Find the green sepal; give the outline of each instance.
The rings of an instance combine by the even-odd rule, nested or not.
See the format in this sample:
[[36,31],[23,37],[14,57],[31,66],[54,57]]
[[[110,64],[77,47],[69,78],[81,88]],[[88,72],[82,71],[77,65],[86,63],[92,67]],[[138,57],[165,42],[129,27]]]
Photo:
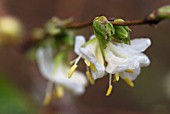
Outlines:
[[95,38],[89,40],[84,44],[80,47],[84,47],[90,44],[91,43],[95,42],[97,40],[96,36]]
[[121,38],[127,38],[129,34],[123,26],[115,26],[115,30],[116,28],[115,33],[116,37]]
[[53,60],[54,64],[54,66],[55,70],[58,66],[59,65],[61,64],[59,63],[63,63],[65,61],[66,57],[66,53],[65,52],[61,52],[59,53],[55,56]]

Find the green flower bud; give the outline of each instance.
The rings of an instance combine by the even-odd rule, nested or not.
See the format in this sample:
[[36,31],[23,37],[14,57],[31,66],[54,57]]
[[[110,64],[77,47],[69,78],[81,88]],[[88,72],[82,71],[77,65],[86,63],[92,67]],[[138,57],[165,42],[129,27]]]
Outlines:
[[[121,42],[126,43],[124,44],[129,44],[130,42],[130,38],[129,35],[130,37],[129,32],[130,31],[132,30],[127,26],[114,26],[115,30],[115,38]],[[114,22],[124,22],[124,20],[122,19],[115,19]]]
[[115,26],[116,32],[115,30],[115,35],[119,38],[127,38],[129,34],[123,26]]
[[115,30],[113,26],[107,19],[105,16],[99,16],[101,17],[96,17],[93,22],[93,26],[94,32],[98,39],[104,44],[102,44],[105,48],[107,44],[107,43],[113,39],[114,38],[113,35],[115,34]]
[[147,18],[149,20],[159,20],[157,21],[164,19],[170,19],[170,5],[165,6],[158,8],[160,9],[155,10],[148,15]]
[[105,16],[99,16],[101,17],[96,17],[93,21],[93,28],[95,35],[96,35],[99,42],[100,47],[103,57],[104,55],[104,51],[103,51],[106,47],[109,42],[113,39],[114,39],[113,35],[115,34],[115,30],[113,26],[107,19]]
[[57,18],[52,18],[51,20],[46,23],[45,28],[47,32],[49,35],[53,35],[60,34],[62,32],[61,28],[60,28],[56,26],[61,26],[61,23],[59,19]]

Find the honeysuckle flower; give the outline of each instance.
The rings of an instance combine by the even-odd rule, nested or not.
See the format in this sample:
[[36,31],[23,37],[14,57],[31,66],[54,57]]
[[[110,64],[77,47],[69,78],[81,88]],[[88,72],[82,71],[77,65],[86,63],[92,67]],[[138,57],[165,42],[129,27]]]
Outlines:
[[63,53],[58,54],[55,58],[54,60],[53,58],[52,49],[48,47],[49,48],[39,48],[37,51],[37,60],[39,69],[43,77],[44,76],[49,82],[47,86],[46,95],[46,96],[44,100],[44,104],[49,104],[51,97],[51,96],[53,89],[53,85],[55,85],[55,96],[58,98],[62,97],[64,92],[64,89],[68,89],[72,91],[75,95],[79,95],[83,93],[84,93],[85,89],[86,84],[87,86],[87,81],[83,73],[77,71],[72,75],[74,75],[73,78],[69,79],[67,77],[68,72],[70,68],[64,63],[63,57]]
[[71,70],[70,71],[69,76],[70,78],[73,72],[77,67],[77,64],[81,57],[82,58],[83,58],[86,65],[87,69],[86,73],[87,77],[91,84],[94,84],[94,81],[95,79],[103,77],[105,74],[104,59],[100,50],[100,49],[97,38],[93,38],[95,37],[93,35],[88,42],[85,42],[85,38],[82,36],[76,36],[75,41],[75,45],[74,49],[75,53],[79,56],[77,57],[79,58],[75,59],[74,64]]
[[[151,44],[151,43],[150,39],[146,38],[135,39],[130,41],[130,45],[127,44],[114,42],[115,43],[109,42],[107,45],[105,49],[103,49],[104,56],[102,55],[98,40],[94,34],[86,44],[83,36],[78,36],[76,37],[75,48],[74,50],[79,57],[75,60],[75,64],[72,66],[76,65],[77,68],[77,63],[81,57],[82,58],[84,59],[87,66],[87,70],[89,70],[89,68],[93,79],[95,80],[99,78],[102,78],[104,75],[109,74],[109,87],[107,91],[106,96],[109,96],[113,88],[111,84],[112,82],[112,76],[114,73],[114,81],[118,81],[120,76],[129,86],[133,87],[134,85],[132,81],[134,81],[140,73],[141,71],[141,67],[149,66],[150,62],[150,61],[148,57],[143,53]],[[93,67],[89,67],[90,65],[91,63]],[[95,71],[93,70],[95,67]]]
[[106,72],[110,74],[115,74],[115,77],[117,81],[119,80],[119,76],[127,82],[127,84],[133,87],[134,85],[132,81],[135,80],[140,73],[141,71],[141,67],[144,67],[149,65],[150,63],[150,61],[148,57],[143,53],[151,44],[151,43],[150,39],[146,38],[139,38],[141,39],[137,39],[131,40],[131,44],[129,45],[121,43],[114,43],[116,44],[110,43],[108,44],[106,50],[105,48],[105,53],[106,55],[105,60],[107,61]]

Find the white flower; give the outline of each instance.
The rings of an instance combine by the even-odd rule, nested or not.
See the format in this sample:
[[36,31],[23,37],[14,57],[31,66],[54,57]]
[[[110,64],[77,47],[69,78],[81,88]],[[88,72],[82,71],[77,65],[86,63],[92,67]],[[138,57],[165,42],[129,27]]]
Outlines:
[[136,79],[139,74],[140,74],[141,68],[142,67],[148,66],[150,63],[150,61],[148,57],[143,53],[151,44],[151,43],[150,39],[146,38],[140,38],[142,39],[137,39],[131,40],[131,44],[129,45],[121,43],[115,43],[117,44],[109,43],[108,45],[106,49],[105,48],[105,53],[106,55],[105,60],[107,61],[106,72],[110,74],[116,74],[126,81],[130,86],[134,86],[132,82],[132,81]]
[[[77,63],[81,57],[82,58],[83,58],[85,62],[87,67],[87,71],[86,73],[87,77],[92,84],[94,84],[94,79],[100,78],[104,76],[105,74],[104,60],[102,55],[100,49],[97,38],[94,38],[94,36],[91,37],[91,41],[90,39],[89,41],[85,43],[85,38],[82,36],[76,36],[75,41],[75,46],[74,50],[75,52],[78,56],[78,57],[75,61],[74,66],[73,64],[73,71],[71,68],[71,72],[73,72],[75,69],[74,68],[77,67]],[[92,77],[91,75],[92,73]]]
[[[75,47],[75,51],[79,56],[75,61],[75,63],[73,69],[77,68],[77,63],[81,57],[82,58],[84,59],[87,66],[88,71],[90,67],[90,72],[88,73],[91,73],[93,79],[97,79],[102,77],[108,73],[109,75],[109,87],[107,91],[106,96],[109,96],[112,90],[112,84],[111,86],[112,81],[112,77],[113,73],[115,75],[114,80],[118,82],[120,76],[126,83],[132,87],[134,86],[133,82],[131,81],[135,80],[140,73],[141,71],[141,67],[149,66],[150,62],[150,61],[148,57],[143,53],[151,44],[151,43],[150,39],[146,38],[136,39],[130,41],[130,45],[129,45],[122,43],[115,43],[117,42],[111,43],[111,42],[106,45],[108,46],[104,49],[104,57],[102,56],[101,49],[100,50],[98,39],[93,35],[88,42],[85,43],[85,38],[82,36],[77,36],[76,38]],[[89,66],[92,65],[92,67]]]
[[[74,75],[73,78],[69,79],[68,79],[67,75],[69,71],[70,68],[64,64],[64,63],[61,56],[63,55],[58,55],[55,62],[57,62],[55,65],[54,62],[52,55],[52,49],[50,48],[39,48],[37,51],[37,60],[39,69],[41,73],[46,79],[60,87],[60,92],[61,90],[61,86],[70,90],[74,92],[73,93],[77,94],[81,94],[84,93],[85,89],[85,87],[87,84],[87,80],[85,78],[84,74],[80,72],[76,71],[73,75]],[[49,84],[50,87],[47,87],[47,91],[48,95],[50,90],[51,92],[51,89],[48,89],[53,87]],[[58,93],[61,94],[61,93],[62,92]]]

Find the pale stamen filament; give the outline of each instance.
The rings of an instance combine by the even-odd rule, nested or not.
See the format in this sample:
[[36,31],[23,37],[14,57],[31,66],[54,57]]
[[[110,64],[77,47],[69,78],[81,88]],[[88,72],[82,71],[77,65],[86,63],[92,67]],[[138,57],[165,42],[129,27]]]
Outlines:
[[78,56],[78,57],[75,61],[74,65],[78,65],[77,64],[79,61],[81,57],[82,56]]
[[73,66],[71,68],[68,74],[68,78],[72,78],[71,77],[73,73],[76,69],[78,66],[77,64],[81,57],[82,56],[78,56],[78,57],[75,61]]

